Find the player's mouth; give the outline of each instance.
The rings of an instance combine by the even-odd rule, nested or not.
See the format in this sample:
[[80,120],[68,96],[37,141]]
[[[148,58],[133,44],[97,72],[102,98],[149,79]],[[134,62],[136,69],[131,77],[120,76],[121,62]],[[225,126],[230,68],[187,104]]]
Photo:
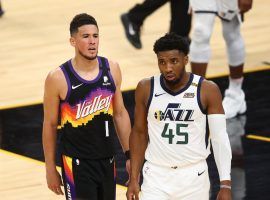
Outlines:
[[165,75],[165,79],[169,81],[175,80],[175,75],[171,73]]
[[90,52],[96,51],[96,48],[89,48],[88,51],[92,51]]

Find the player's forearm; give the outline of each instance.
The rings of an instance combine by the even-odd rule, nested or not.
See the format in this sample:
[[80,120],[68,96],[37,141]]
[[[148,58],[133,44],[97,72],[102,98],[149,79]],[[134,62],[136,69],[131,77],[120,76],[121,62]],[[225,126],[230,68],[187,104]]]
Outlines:
[[124,152],[128,150],[129,150],[129,138],[131,130],[130,118],[129,117],[128,113],[125,108],[121,113],[116,114],[114,117],[114,122],[117,134],[120,142],[122,146],[122,148]]
[[47,171],[55,170],[56,164],[56,150],[57,128],[54,126],[49,125],[45,123],[44,122],[43,128],[43,132],[42,136],[44,153],[46,168]]
[[148,139],[147,134],[137,132],[133,130],[130,136],[130,146],[131,164],[131,181],[133,180],[137,181],[139,175],[144,161],[145,153],[148,143]]
[[218,170],[220,178],[220,181],[231,180],[230,174],[231,170],[231,160],[232,156],[231,152],[231,148],[227,132],[226,131],[226,124],[225,115],[223,114],[213,114],[208,116],[210,134],[211,138],[211,141],[214,153],[215,160]]

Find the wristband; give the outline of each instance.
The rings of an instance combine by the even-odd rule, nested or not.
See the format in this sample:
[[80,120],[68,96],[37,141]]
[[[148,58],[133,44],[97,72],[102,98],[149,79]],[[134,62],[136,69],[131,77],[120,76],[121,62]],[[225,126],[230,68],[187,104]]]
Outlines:
[[130,158],[130,150],[126,150],[128,151],[124,151],[126,152],[124,153],[126,157],[127,160],[131,159]]
[[231,186],[227,185],[220,185],[220,189],[224,188],[229,189],[231,190]]

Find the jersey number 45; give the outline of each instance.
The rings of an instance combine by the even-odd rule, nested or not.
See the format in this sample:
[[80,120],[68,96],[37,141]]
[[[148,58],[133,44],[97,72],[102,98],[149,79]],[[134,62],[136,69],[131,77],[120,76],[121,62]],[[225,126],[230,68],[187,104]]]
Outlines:
[[[188,142],[188,133],[186,132],[181,132],[181,127],[188,127],[188,124],[176,124],[176,125],[175,129],[167,128],[169,127],[169,123],[165,123],[165,125],[161,135],[164,138],[168,138],[168,140],[169,144],[173,144],[173,139],[174,141],[175,136],[179,136],[175,138],[177,138],[176,144],[187,144]],[[179,140],[180,139],[182,140]]]

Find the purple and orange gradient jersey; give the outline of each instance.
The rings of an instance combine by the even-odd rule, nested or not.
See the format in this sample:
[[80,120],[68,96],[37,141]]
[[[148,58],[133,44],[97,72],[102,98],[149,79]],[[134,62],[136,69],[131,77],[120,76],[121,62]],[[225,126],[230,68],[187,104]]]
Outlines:
[[70,60],[63,64],[61,67],[66,79],[68,87],[68,91],[65,100],[61,102],[60,106],[61,124],[61,144],[63,154],[72,157],[90,159],[97,159],[111,157],[114,153],[112,141],[113,139],[112,135],[113,125],[113,104],[114,94],[116,89],[114,81],[110,71],[108,60],[103,57],[97,57],[99,64],[99,72],[96,78],[90,81],[84,79],[78,75],[74,69]]

